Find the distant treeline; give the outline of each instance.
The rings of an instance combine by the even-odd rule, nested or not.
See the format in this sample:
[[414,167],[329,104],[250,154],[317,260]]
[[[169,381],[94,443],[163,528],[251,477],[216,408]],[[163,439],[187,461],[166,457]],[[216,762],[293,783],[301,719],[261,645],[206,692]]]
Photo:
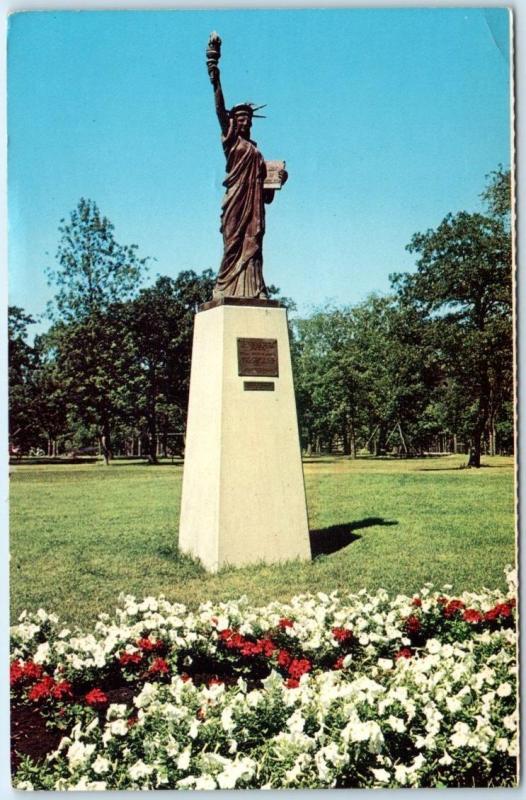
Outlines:
[[[300,432],[303,448],[309,452],[339,450],[352,456],[362,453],[411,455],[434,451],[469,453],[469,465],[479,466],[481,454],[513,452],[513,349],[510,173],[500,167],[489,176],[483,195],[487,213],[450,213],[436,229],[414,235],[407,249],[416,255],[416,272],[392,275],[389,296],[373,296],[353,307],[321,307],[307,318],[290,320],[291,342]],[[139,259],[136,247],[117,244],[112,225],[93,201],[82,199],[68,221],[61,221],[56,267],[47,274],[57,292],[48,310],[50,328],[31,343],[28,336],[33,319],[20,307],[9,308],[9,435],[12,454],[101,453],[107,462],[116,455],[140,455],[155,463],[159,456],[183,453],[189,385],[193,323],[196,307],[211,298],[214,281],[213,272],[182,271],[176,279],[159,276],[151,286],[142,286],[148,259]],[[294,302],[280,298],[293,312]]]

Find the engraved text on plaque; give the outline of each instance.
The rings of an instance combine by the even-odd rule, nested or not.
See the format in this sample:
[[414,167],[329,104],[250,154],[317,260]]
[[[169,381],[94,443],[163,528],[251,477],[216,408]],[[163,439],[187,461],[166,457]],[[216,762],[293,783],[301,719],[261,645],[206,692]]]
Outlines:
[[238,375],[243,376],[254,376],[275,377],[279,377],[277,339],[252,338],[237,338],[238,364]]

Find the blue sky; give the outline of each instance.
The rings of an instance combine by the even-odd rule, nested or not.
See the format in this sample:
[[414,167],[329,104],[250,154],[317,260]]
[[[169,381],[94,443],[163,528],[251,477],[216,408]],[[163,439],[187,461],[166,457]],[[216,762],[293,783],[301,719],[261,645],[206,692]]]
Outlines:
[[46,283],[45,268],[54,264],[60,218],[67,217],[82,196],[94,199],[114,224],[118,241],[138,244],[140,255],[154,257],[149,274],[176,275],[181,269],[217,269],[222,254],[219,221],[224,163],[204,54],[209,34],[215,28],[224,40],[220,66],[227,105],[249,100],[267,104],[266,119],[254,121],[253,136],[267,159],[285,158],[290,180],[268,209],[264,277],[297,302],[301,314],[328,300],[343,304],[358,302],[374,291],[387,292],[389,272],[414,269],[414,258],[403,249],[414,232],[436,226],[448,211],[481,209],[479,197],[487,173],[510,160],[508,16],[506,9],[357,9],[236,11],[31,12],[10,17],[8,56],[9,194],[9,300],[39,315],[54,292]]

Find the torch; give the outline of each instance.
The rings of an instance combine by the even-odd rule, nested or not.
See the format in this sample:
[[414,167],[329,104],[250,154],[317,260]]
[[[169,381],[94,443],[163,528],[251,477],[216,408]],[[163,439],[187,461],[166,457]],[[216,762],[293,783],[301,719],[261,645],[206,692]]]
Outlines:
[[210,36],[206,52],[208,72],[211,73],[211,68],[217,68],[221,53],[221,39],[218,34],[214,31]]

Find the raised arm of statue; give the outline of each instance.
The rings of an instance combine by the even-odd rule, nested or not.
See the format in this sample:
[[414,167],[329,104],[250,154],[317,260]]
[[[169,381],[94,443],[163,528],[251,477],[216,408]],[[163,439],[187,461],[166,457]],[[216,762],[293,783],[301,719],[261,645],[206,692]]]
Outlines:
[[221,39],[216,33],[212,33],[210,37],[206,53],[207,57],[207,66],[208,72],[214,91],[214,95],[216,111],[223,135],[226,136],[229,129],[229,115],[226,108],[220,80],[220,73],[218,63],[220,57],[221,43]]

